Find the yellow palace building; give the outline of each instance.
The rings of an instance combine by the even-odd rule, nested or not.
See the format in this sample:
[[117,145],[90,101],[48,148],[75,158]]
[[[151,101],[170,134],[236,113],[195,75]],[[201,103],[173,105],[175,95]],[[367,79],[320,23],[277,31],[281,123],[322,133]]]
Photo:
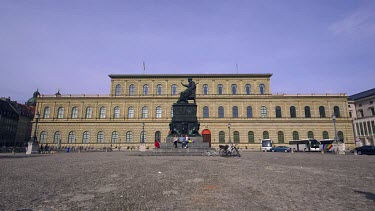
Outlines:
[[[153,149],[155,139],[164,143],[169,132],[169,127],[173,114],[172,105],[179,99],[179,93],[185,89],[181,83],[186,83],[188,77],[192,77],[197,86],[196,93],[197,114],[200,125],[199,133],[202,134],[204,140],[210,142],[212,147],[216,147],[231,140],[242,149],[260,149],[260,140],[265,139],[272,139],[276,145],[286,144],[291,140],[299,140],[313,138],[318,140],[335,138],[335,132],[332,115],[336,115],[336,125],[338,138],[344,142],[348,148],[354,148],[354,139],[351,119],[348,114],[348,99],[346,94],[271,94],[270,79],[273,74],[200,74],[196,75],[188,74],[113,74],[109,76],[111,80],[111,87],[109,95],[62,95],[58,92],[54,95],[38,95],[37,99],[36,110],[40,115],[37,126],[37,136],[39,143],[62,147],[76,147],[80,146],[89,147],[138,147],[143,136],[146,145]],[[32,125],[34,132],[36,123]]]

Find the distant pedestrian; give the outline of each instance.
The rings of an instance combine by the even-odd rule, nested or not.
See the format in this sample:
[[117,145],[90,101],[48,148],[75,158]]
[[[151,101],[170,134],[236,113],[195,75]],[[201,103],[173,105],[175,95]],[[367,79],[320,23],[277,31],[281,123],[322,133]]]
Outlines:
[[43,154],[43,149],[44,151],[43,144],[41,144],[40,149],[40,153]]
[[45,153],[50,153],[50,149],[47,143],[44,148]]
[[160,148],[160,142],[157,140],[156,139],[154,144],[155,148]]

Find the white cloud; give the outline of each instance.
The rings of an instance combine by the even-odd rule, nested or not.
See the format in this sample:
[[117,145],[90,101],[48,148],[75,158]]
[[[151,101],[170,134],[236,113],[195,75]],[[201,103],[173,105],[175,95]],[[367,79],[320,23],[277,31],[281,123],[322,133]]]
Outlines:
[[365,37],[370,37],[375,35],[375,10],[373,6],[366,5],[368,7],[362,7],[356,10],[352,13],[341,20],[334,23],[329,26],[329,30],[334,34],[339,36],[342,35]]

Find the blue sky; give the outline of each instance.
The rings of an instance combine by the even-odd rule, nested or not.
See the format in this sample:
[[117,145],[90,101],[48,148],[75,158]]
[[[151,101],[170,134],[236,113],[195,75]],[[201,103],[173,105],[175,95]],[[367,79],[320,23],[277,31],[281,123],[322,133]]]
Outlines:
[[238,73],[272,73],[271,88],[273,93],[345,93],[349,95],[374,88],[375,58],[375,1],[343,0],[287,0],[283,1],[275,0],[244,1],[228,0],[188,0],[119,1],[73,0],[0,0],[0,97],[9,97],[22,103],[32,96],[33,92],[38,88],[42,94],[55,94],[59,88],[62,94],[108,94],[110,82],[108,74],[136,74],[143,73],[142,61],[146,61],[146,74],[194,73],[237,73],[236,67],[238,63]]

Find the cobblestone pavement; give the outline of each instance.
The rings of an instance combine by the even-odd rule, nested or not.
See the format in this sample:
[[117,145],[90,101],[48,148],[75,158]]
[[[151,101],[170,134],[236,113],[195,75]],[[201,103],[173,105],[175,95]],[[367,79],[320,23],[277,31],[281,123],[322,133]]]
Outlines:
[[0,210],[333,210],[375,210],[375,156],[338,155],[314,153],[278,153],[242,152],[242,157],[238,158],[207,157],[199,156],[139,156],[140,152],[88,152],[84,153],[63,153],[44,155],[0,154]]

